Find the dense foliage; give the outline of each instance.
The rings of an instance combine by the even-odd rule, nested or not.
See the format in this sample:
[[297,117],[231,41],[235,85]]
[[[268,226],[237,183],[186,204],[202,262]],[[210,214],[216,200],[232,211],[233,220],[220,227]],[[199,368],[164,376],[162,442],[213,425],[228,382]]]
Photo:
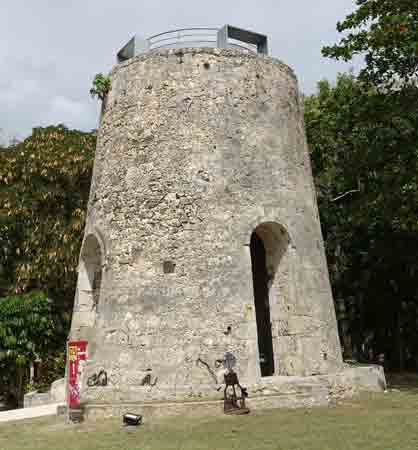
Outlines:
[[360,75],[363,80],[367,80],[376,85],[383,84],[387,86],[395,83],[403,85],[415,81],[418,74],[418,2],[414,0],[356,0],[358,8],[343,21],[337,24],[337,31],[346,33],[338,44],[324,48],[322,53],[326,56],[347,61],[352,59],[356,55],[364,55],[366,64]]
[[350,61],[357,55],[365,56],[365,64],[357,79],[347,75],[341,76],[334,88],[326,82],[320,82],[318,95],[306,99],[306,120],[314,165],[333,287],[340,315],[340,329],[347,357],[355,356],[365,359],[375,359],[377,353],[384,353],[391,368],[418,368],[418,290],[416,281],[418,245],[417,195],[418,125],[418,3],[414,0],[356,0],[357,9],[337,25],[337,30],[345,34],[338,44],[323,48],[323,54],[328,57]]
[[[37,358],[42,358],[44,369],[35,387],[46,385],[63,374],[63,354],[70,320],[76,282],[76,272],[86,212],[95,146],[95,133],[85,133],[60,126],[52,126],[45,128],[35,128],[31,136],[22,142],[0,149],[0,376],[0,388],[6,389],[13,397],[14,402],[21,402],[25,383],[28,379],[28,365]],[[46,295],[40,294],[39,290],[45,291]]]
[[54,336],[55,326],[52,310],[52,301],[47,298],[45,294],[35,291],[28,294],[7,296],[2,298],[0,302],[0,361],[12,360],[18,365],[23,365],[47,354],[50,349]]
[[23,384],[27,374],[29,364],[40,358],[44,358],[52,351],[60,346],[61,342],[57,341],[56,328],[53,311],[52,302],[44,293],[34,291],[28,294],[7,296],[0,299],[0,385],[13,395],[17,402],[22,401],[23,391]]
[[418,271],[418,225],[417,216],[418,194],[418,107],[411,100],[416,94],[412,88],[401,91],[382,93],[350,75],[340,75],[335,88],[325,81],[319,83],[318,94],[306,98],[305,109],[307,130],[330,271],[333,288],[340,320],[340,329],[344,343],[346,357],[356,357],[362,359],[375,359],[382,352],[394,368],[409,366],[418,368],[418,287],[415,276]]
[[49,391],[53,382],[65,377],[66,356],[66,352],[63,347],[63,343],[61,339],[60,346],[56,351],[52,347],[49,351],[38,365],[38,369],[34,375],[33,380],[25,380],[24,389],[25,393],[36,391],[41,392],[45,392]]
[[41,288],[54,300],[55,306],[69,311],[74,294],[78,257],[84,225],[95,145],[95,134],[66,129],[63,125],[44,128],[35,128],[31,136],[25,140],[0,152],[0,269],[2,273],[0,288],[0,293],[14,292],[19,293]]

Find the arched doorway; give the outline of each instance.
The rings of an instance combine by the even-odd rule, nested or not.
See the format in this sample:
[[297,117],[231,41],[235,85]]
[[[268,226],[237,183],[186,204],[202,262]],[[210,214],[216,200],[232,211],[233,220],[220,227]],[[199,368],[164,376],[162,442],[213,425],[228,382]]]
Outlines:
[[270,292],[281,259],[286,250],[289,243],[289,238],[287,232],[279,224],[272,222],[265,222],[256,227],[251,236],[250,244],[254,298],[256,316],[259,357],[261,376],[272,376],[275,372],[275,363],[273,339],[271,311],[271,305]]

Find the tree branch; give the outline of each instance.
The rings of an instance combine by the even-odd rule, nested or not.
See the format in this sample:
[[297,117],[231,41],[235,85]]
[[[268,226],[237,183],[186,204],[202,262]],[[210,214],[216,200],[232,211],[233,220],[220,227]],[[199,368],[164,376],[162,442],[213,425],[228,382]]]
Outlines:
[[360,192],[360,189],[353,189],[355,190],[351,190],[343,194],[342,194],[335,198],[331,200],[331,202],[335,202],[342,199],[351,194]]

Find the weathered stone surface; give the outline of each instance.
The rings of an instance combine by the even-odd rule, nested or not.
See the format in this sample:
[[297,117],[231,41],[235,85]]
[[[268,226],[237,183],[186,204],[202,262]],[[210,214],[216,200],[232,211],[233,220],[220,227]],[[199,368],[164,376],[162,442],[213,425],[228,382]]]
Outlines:
[[346,398],[360,391],[371,391],[378,392],[386,390],[387,386],[383,367],[376,365],[368,365],[370,366],[348,367],[339,373],[328,376],[330,395],[333,399]]
[[23,407],[25,408],[29,408],[36,407],[49,404],[54,403],[51,399],[50,394],[49,392],[39,393],[41,392],[35,391],[31,391],[24,395],[24,400]]
[[[80,258],[79,277],[71,337],[89,340],[89,358],[84,372],[81,398],[84,403],[116,405],[128,402],[179,401],[213,396],[221,380],[219,362],[226,351],[232,352],[238,360],[237,370],[243,383],[253,387],[262,384],[257,333],[265,333],[262,326],[257,328],[252,269],[253,232],[262,240],[265,251],[265,282],[270,318],[274,376],[308,376],[338,372],[343,366],[304,129],[302,105],[293,71],[279,61],[234,50],[206,49],[184,49],[151,52],[116,66],[112,75],[112,85],[100,126],[85,235]],[[102,369],[108,374],[108,387],[88,387],[87,379]]]
[[53,403],[65,403],[66,397],[66,389],[65,378],[62,378],[55,381],[51,384],[50,392],[50,396]]

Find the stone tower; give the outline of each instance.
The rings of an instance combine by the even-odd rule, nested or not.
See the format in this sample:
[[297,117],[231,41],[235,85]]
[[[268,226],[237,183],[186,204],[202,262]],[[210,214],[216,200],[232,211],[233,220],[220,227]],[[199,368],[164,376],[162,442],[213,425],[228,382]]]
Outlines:
[[[180,42],[174,39],[170,48],[159,48],[158,41],[133,39],[119,54],[119,61],[112,73],[112,86],[104,106],[100,127],[84,240],[82,246],[71,338],[88,340],[88,358],[83,375],[81,399],[88,411],[120,408],[152,402],[219,399],[216,388],[223,381],[219,371],[225,351],[235,354],[239,377],[257,399],[280,395],[285,404],[293,404],[288,395],[290,380],[295,385],[294,398],[308,385],[312,403],[325,402],[324,380],[342,371],[342,359],[303,122],[303,108],[294,72],[282,62],[267,56],[266,37],[227,26],[214,33],[218,41],[207,45]],[[107,386],[92,386],[88,378],[103,369],[107,375]]]

